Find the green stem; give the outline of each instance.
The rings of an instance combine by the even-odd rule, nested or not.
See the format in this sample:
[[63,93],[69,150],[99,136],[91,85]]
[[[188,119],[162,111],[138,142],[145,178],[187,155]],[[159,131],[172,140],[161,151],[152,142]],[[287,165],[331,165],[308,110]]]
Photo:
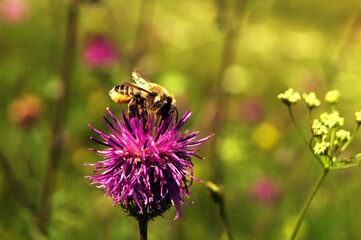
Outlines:
[[55,105],[55,113],[52,132],[52,138],[50,141],[50,146],[49,157],[46,170],[42,194],[37,215],[37,223],[42,233],[46,236],[48,233],[48,227],[52,212],[52,206],[51,199],[56,187],[57,175],[58,171],[57,170],[62,152],[63,148],[64,140],[65,123],[67,112],[66,104],[68,97],[68,91],[69,85],[74,68],[78,26],[78,17],[80,2],[80,0],[69,0],[69,3],[67,13],[67,24],[66,28],[64,52],[60,74],[60,79],[61,89],[58,94]]
[[131,71],[136,66],[141,58],[148,52],[151,47],[152,40],[149,41],[149,36],[152,36],[152,31],[151,27],[153,20],[155,5],[156,5],[154,0],[141,0],[139,7],[138,22],[136,28],[135,37],[134,41],[133,52],[129,59],[129,64]]
[[325,161],[323,159],[324,156],[321,156],[314,153],[314,149],[313,149],[315,137],[313,135],[308,145],[310,150],[315,157],[321,165],[323,168],[325,165]]
[[140,217],[138,218],[137,218],[139,226],[140,240],[147,240],[147,234],[148,220],[150,219],[146,218]]
[[294,240],[297,234],[306,212],[316,193],[320,187],[327,174],[329,171],[329,169],[323,169],[323,170],[316,183],[313,190],[308,198],[305,202],[297,218],[290,235],[288,239],[289,240]]
[[340,153],[345,152],[343,151],[347,148],[354,138],[360,126],[359,124],[358,124],[355,131],[352,135],[350,139],[343,145],[340,151]]
[[224,204],[223,200],[222,202],[219,206],[220,213],[222,224],[226,232],[228,239],[229,240],[233,240],[233,236],[230,228],[229,222],[227,220]]
[[292,122],[296,128],[296,129],[300,135],[304,140],[307,144],[308,140],[307,139],[300,129],[294,117],[291,106],[286,107],[288,108],[288,112]]

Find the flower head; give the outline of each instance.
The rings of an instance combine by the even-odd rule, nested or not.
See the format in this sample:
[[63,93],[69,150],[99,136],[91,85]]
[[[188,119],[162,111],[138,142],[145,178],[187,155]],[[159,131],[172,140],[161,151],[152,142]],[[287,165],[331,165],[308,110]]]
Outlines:
[[325,141],[321,141],[323,142],[316,143],[316,144],[313,149],[315,154],[318,155],[323,155],[327,154],[327,152],[330,147],[330,143]]
[[274,202],[278,198],[280,193],[278,188],[275,182],[272,178],[264,176],[257,179],[251,184],[251,187],[250,192],[252,197],[256,200],[262,203],[270,204]]
[[308,93],[310,94],[303,93],[302,96],[306,103],[309,108],[312,109],[316,107],[320,106],[320,102],[317,98],[315,93],[313,92]]
[[97,36],[90,38],[86,44],[84,49],[83,58],[85,62],[89,67],[96,68],[107,67],[112,65],[115,64],[119,57],[119,55],[116,47],[112,41],[105,36]]
[[344,118],[339,116],[339,112],[337,111],[332,111],[334,112],[330,113],[325,112],[320,115],[320,119],[322,123],[323,124],[329,128],[333,128],[337,126],[343,126],[344,124]]
[[351,138],[351,134],[350,132],[343,129],[338,130],[335,134],[336,138],[336,139],[342,142],[344,142],[350,139]]
[[342,144],[342,143],[346,143],[347,141],[351,139],[351,133],[349,131],[342,129],[338,130],[335,134],[335,139],[333,143],[333,145],[338,146]]
[[263,118],[265,111],[263,103],[258,99],[254,98],[248,98],[243,101],[240,106],[240,111],[242,120],[243,120],[247,123],[251,124],[259,122]]
[[23,127],[29,127],[41,119],[44,109],[44,104],[42,100],[38,97],[33,95],[25,95],[16,99],[12,102],[11,103],[8,108],[8,114],[10,118],[14,123],[18,124]]
[[289,88],[289,89],[285,91],[285,92],[278,95],[278,99],[282,100],[286,105],[289,105],[297,103],[301,98],[300,94],[299,93],[294,91],[293,88]]
[[331,90],[327,92],[325,96],[325,101],[331,104],[336,104],[340,97],[340,92],[337,90]]
[[357,111],[356,113],[355,111],[355,119],[357,123],[357,124],[361,124],[361,111]]
[[3,0],[0,4],[0,18],[5,22],[11,24],[16,24],[22,22],[26,17],[28,13],[28,1],[24,0]]
[[92,150],[105,159],[94,164],[86,164],[95,168],[94,172],[101,174],[86,177],[100,188],[106,191],[106,195],[113,198],[113,205],[119,204],[122,208],[132,216],[139,217],[153,218],[162,214],[173,205],[177,211],[175,219],[181,216],[181,205],[185,203],[183,197],[189,197],[188,189],[193,180],[201,181],[193,176],[193,166],[191,158],[196,155],[196,150],[192,149],[210,138],[211,136],[197,140],[196,137],[199,132],[187,132],[181,133],[180,129],[191,116],[191,112],[187,111],[178,123],[171,114],[157,126],[151,117],[147,119],[143,114],[138,117],[130,118],[126,117],[123,110],[121,119],[116,118],[108,108],[109,117],[104,116],[111,133],[104,133],[91,126],[90,127],[102,140],[92,139],[97,143],[108,147],[103,150]]
[[314,136],[320,137],[327,136],[328,134],[328,128],[324,125],[317,119],[315,119],[312,124],[311,129]]
[[[340,169],[358,166],[361,166],[361,154],[357,154],[345,159],[340,159],[341,154],[345,151],[352,141],[354,139],[355,133],[359,128],[361,124],[361,111],[357,111],[355,114],[355,120],[357,124],[357,127],[354,133],[341,128],[344,126],[345,120],[336,109],[336,104],[340,97],[340,92],[337,90],[331,90],[326,93],[324,100],[330,104],[331,110],[330,112],[323,112],[318,119],[313,120],[311,124],[311,130],[312,136],[309,142],[309,145],[316,158],[322,165],[326,169]],[[288,106],[289,114],[298,131],[306,138],[301,132],[300,132],[290,106],[295,103],[300,99],[300,95],[291,88],[285,92],[278,95],[278,98],[282,100]],[[307,94],[303,92],[302,96],[307,105],[309,111],[320,105],[320,101],[316,97],[316,95],[313,91]]]

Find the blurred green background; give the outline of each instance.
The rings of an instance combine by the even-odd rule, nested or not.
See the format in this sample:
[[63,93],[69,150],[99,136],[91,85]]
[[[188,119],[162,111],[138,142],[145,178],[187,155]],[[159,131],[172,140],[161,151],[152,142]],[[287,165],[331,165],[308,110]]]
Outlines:
[[[321,100],[328,90],[338,88],[342,95],[338,110],[344,116],[347,130],[354,130],[354,112],[361,109],[361,28],[360,1],[263,0],[253,1],[222,0],[194,1],[143,0],[135,1],[103,0],[65,0],[61,1],[41,0],[0,0],[0,7],[0,137],[0,239],[138,239],[138,227],[136,221],[112,205],[112,200],[83,177],[91,174],[91,168],[83,165],[101,160],[87,148],[98,147],[88,138],[93,134],[87,126],[88,122],[101,131],[108,129],[102,117],[107,106],[119,114],[124,106],[113,103],[108,96],[109,89],[123,81],[131,81],[130,75],[133,68],[138,66],[152,81],[163,85],[176,97],[178,110],[182,115],[189,107],[194,114],[185,128],[200,131],[201,138],[215,132],[216,136],[202,146],[200,154],[207,160],[194,159],[196,177],[208,181],[213,181],[223,187],[228,220],[235,239],[284,239],[322,168],[313,157],[288,117],[286,108],[276,97],[290,86],[301,92],[315,91]],[[361,239],[359,224],[361,217],[361,168],[330,172],[308,211],[300,232],[300,239]],[[183,207],[183,218],[174,221],[175,209],[149,223],[149,239],[226,239],[216,204],[211,199],[204,185],[196,182],[191,189],[191,206]],[[305,104],[297,104],[295,114],[301,129],[307,135],[310,121]],[[361,137],[356,137],[349,149],[351,155],[360,151]],[[47,235],[41,228],[47,225]]]

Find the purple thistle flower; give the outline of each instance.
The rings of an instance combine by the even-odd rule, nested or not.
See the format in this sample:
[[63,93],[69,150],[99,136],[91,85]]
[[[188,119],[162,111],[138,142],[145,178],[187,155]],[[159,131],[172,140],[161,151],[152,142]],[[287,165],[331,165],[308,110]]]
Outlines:
[[189,197],[188,189],[194,181],[203,182],[193,176],[193,165],[190,157],[196,156],[197,151],[192,148],[209,139],[213,135],[200,139],[195,139],[199,132],[180,132],[181,128],[191,115],[191,111],[186,112],[178,123],[171,113],[158,127],[151,118],[147,119],[144,114],[134,118],[127,118],[123,110],[121,119],[116,118],[108,107],[107,110],[110,118],[104,116],[111,133],[104,133],[88,125],[103,140],[91,139],[96,142],[107,147],[103,150],[90,149],[105,159],[94,164],[85,164],[96,168],[92,171],[101,174],[85,177],[92,180],[92,184],[96,184],[100,188],[107,191],[106,196],[113,197],[113,205],[119,204],[129,214],[136,217],[143,217],[150,219],[163,214],[170,206],[175,206],[177,211],[175,219],[181,216],[181,204],[186,205],[183,196]]
[[83,57],[85,64],[92,68],[97,68],[108,67],[114,65],[119,59],[119,54],[116,46],[108,37],[101,35],[97,35],[99,36],[94,36],[89,39],[86,43],[84,48]]

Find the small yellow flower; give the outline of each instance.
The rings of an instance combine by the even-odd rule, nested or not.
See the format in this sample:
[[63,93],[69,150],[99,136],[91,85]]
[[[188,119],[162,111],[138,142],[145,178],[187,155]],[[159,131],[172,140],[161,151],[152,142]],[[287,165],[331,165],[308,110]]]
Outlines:
[[279,130],[275,125],[270,122],[262,122],[255,127],[252,136],[252,140],[261,148],[267,150],[272,148],[279,141],[281,134]]
[[355,114],[355,119],[358,124],[361,124],[361,111],[357,111]]
[[320,102],[317,98],[315,93],[313,92],[308,93],[310,94],[304,93],[302,95],[303,99],[304,99],[307,105],[310,109],[320,106]]
[[351,133],[348,131],[341,129],[339,130],[335,133],[336,139],[334,141],[334,145],[337,145],[343,143],[347,141],[351,138]]
[[293,88],[289,88],[289,89],[285,91],[285,92],[278,95],[278,99],[282,100],[285,104],[289,105],[297,103],[301,98],[300,94],[299,93],[294,91]]
[[325,141],[321,141],[323,142],[316,143],[316,144],[313,149],[315,154],[320,155],[324,155],[328,152],[327,151],[330,147],[330,143]]
[[333,111],[332,113],[328,113],[326,112],[321,114],[320,119],[322,124],[328,127],[328,128],[332,128],[336,126],[343,126],[344,124],[344,118],[339,116],[339,112],[337,111]]
[[346,141],[350,139],[351,137],[351,133],[348,131],[341,129],[342,130],[338,130],[335,135],[336,135],[336,138],[340,139],[342,141]]
[[332,91],[328,91],[325,96],[325,101],[332,104],[338,103],[336,102],[339,100],[340,96],[340,92],[337,90],[330,90]]
[[321,123],[318,119],[315,119],[312,124],[311,129],[314,136],[327,136],[328,132],[328,130],[326,126]]

